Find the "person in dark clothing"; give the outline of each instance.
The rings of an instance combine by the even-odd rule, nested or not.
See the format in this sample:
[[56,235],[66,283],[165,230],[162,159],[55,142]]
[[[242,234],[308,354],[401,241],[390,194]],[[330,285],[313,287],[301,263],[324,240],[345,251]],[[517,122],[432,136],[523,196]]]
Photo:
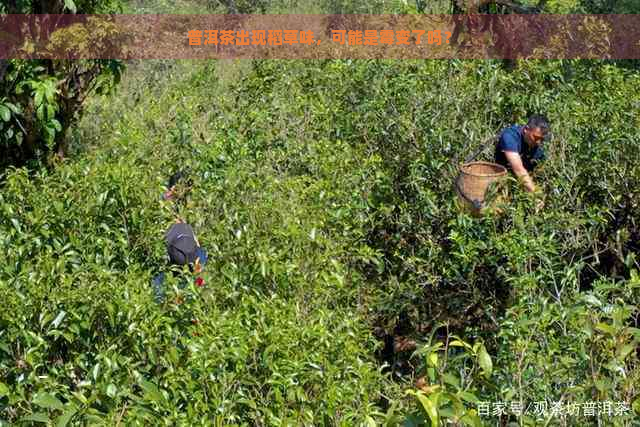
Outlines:
[[[171,226],[165,236],[168,257],[170,266],[183,266],[187,265],[191,273],[196,274],[195,283],[198,286],[203,286],[204,282],[202,278],[198,276],[202,271],[208,259],[207,252],[200,245],[195,235],[191,226],[185,222],[179,221]],[[164,289],[165,273],[161,272],[153,278],[152,283],[154,290],[156,301],[160,302],[164,300]],[[187,283],[183,280],[180,286],[184,287]]]
[[544,116],[538,115],[533,115],[528,121],[526,125],[514,125],[502,130],[495,148],[495,162],[504,166],[515,174],[523,184],[526,190],[530,192],[536,191],[536,187],[530,174],[545,157],[545,155],[542,145],[543,141],[548,137],[550,129],[548,120]]
[[[175,199],[179,200],[184,201],[186,195],[190,189],[194,182],[189,178],[189,169],[184,169],[186,170],[181,170],[175,173],[169,178],[167,186],[167,191],[163,192],[162,199],[165,200],[171,200]],[[183,188],[179,188],[181,183]]]
[[182,222],[178,222],[170,228],[165,237],[169,258],[172,265],[189,265],[190,270],[194,271],[194,265],[206,258],[204,251],[200,246],[192,228],[189,224]]

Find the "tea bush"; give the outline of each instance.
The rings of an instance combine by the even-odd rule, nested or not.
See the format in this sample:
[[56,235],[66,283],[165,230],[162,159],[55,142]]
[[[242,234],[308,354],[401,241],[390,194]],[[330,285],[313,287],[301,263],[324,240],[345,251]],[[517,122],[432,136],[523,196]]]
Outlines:
[[[639,82],[637,73],[605,63],[578,61],[520,62],[516,72],[505,71],[498,62],[403,62],[334,61],[295,63],[258,61],[230,105],[243,111],[229,127],[247,141],[246,153],[267,160],[280,151],[288,152],[281,160],[290,173],[299,174],[291,144],[327,137],[346,142],[381,161],[367,204],[360,209],[368,233],[364,239],[354,235],[364,256],[352,257],[349,264],[367,275],[365,302],[370,323],[393,335],[413,334],[417,340],[443,320],[467,337],[483,337],[491,354],[497,355],[494,386],[485,385],[475,392],[494,402],[515,400],[580,402],[601,401],[636,402],[637,354],[633,350],[638,340],[636,282],[638,241],[636,192],[638,135],[627,126],[639,119],[622,94],[636,91]],[[521,121],[537,110],[546,112],[552,119],[555,137],[549,147],[550,159],[536,177],[545,189],[547,208],[535,213],[532,200],[512,185],[513,201],[503,216],[473,220],[459,213],[453,201],[451,185],[457,162],[477,148],[477,143],[511,122]],[[600,294],[599,304],[618,313],[617,332],[585,334],[597,325],[612,325],[607,314],[588,316],[592,306],[583,302],[594,292]],[[589,367],[586,361],[595,357],[602,363],[617,354],[620,360],[607,369]],[[517,386],[508,386],[515,372],[524,377]],[[396,354],[393,360],[396,374],[405,372]],[[537,319],[537,337],[530,336],[531,320]],[[624,298],[610,293],[614,288],[626,289]],[[581,386],[568,391],[561,388],[570,382]],[[568,422],[582,424],[589,419],[576,417]],[[523,422],[536,423],[535,419],[523,417]],[[565,365],[557,366],[559,356]]]
[[[0,252],[6,256],[0,271],[0,418],[4,423],[222,425],[430,425],[635,425],[640,410],[638,357],[639,241],[639,103],[630,95],[640,91],[640,76],[634,67],[602,61],[519,61],[509,70],[499,61],[262,61],[153,61],[131,64],[118,93],[93,100],[72,135],[79,152],[53,170],[10,169],[0,194]],[[474,219],[458,210],[452,187],[457,165],[483,141],[508,124],[523,121],[534,111],[550,116],[554,136],[548,147],[548,161],[534,176],[546,196],[543,209],[511,179],[507,183],[510,199],[503,212]],[[168,275],[165,300],[156,301],[150,278],[165,267],[163,234],[177,215],[191,223],[210,257],[200,287],[186,271]],[[187,166],[194,184],[185,203],[174,205],[159,198],[169,175]],[[616,416],[553,415],[551,405],[559,401],[567,405],[616,402]],[[479,413],[486,402],[510,404],[502,415]],[[510,408],[540,406],[545,401],[548,411],[515,416]]]
[[[361,192],[367,190],[370,171],[376,169],[376,158],[364,163],[348,145],[319,141],[300,151],[298,161],[311,161],[317,156],[335,159],[333,165],[319,165],[312,176],[283,176],[276,159],[271,164],[247,156],[225,134],[188,120],[209,103],[211,65],[165,89],[160,84],[157,98],[142,94],[138,105],[125,95],[117,106],[95,104],[91,113],[104,116],[101,124],[90,123],[78,133],[110,130],[111,138],[52,171],[30,174],[20,169],[9,174],[2,192],[2,244],[6,259],[2,273],[2,417],[10,423],[51,420],[57,423],[148,423],[160,420],[168,424],[201,422],[288,424],[348,424],[376,415],[383,379],[373,359],[375,341],[353,310],[361,275],[347,270],[343,260],[350,251],[345,237],[350,218],[357,218]],[[169,282],[167,301],[156,305],[150,283],[152,273],[164,267],[162,234],[174,218],[174,210],[159,198],[164,178],[182,162],[189,162],[195,174],[193,196],[178,214],[192,223],[212,259],[204,276],[206,286],[182,288]],[[129,111],[120,116],[120,108],[130,102]],[[158,123],[172,123],[168,132]]]

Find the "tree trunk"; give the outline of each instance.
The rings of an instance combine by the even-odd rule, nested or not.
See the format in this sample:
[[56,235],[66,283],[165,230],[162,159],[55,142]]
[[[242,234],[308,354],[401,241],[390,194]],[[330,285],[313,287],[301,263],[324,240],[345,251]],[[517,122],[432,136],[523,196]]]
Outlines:
[[8,69],[9,64],[9,60],[5,59],[0,59],[0,82],[2,82],[7,69]]
[[75,113],[78,108],[78,104],[77,97],[70,98],[62,98],[60,102],[63,108],[61,109],[62,115],[59,120],[61,125],[61,131],[56,134],[54,150],[56,154],[60,159],[64,159],[68,153],[68,136],[69,130],[74,121]]

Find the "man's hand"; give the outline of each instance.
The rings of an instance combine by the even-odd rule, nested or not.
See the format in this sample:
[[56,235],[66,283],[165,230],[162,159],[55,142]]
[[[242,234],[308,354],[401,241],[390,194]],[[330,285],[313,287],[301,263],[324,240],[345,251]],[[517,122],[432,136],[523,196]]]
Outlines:
[[534,183],[531,177],[526,169],[523,164],[520,155],[516,152],[507,151],[503,151],[507,160],[508,160],[514,173],[522,182],[525,188],[529,192],[535,192],[536,188]]
[[194,271],[197,275],[198,274],[202,272],[202,266],[200,263],[200,257],[196,258],[194,265]]

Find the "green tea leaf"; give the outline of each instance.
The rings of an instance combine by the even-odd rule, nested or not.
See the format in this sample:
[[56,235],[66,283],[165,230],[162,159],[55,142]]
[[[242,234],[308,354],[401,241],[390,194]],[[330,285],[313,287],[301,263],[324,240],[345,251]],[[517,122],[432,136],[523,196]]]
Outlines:
[[445,399],[449,400],[453,407],[455,412],[455,416],[461,416],[464,411],[464,405],[459,397],[451,393],[445,392],[440,394],[440,403],[439,401],[440,406],[446,405],[441,400]]
[[601,322],[596,325],[595,328],[600,331],[611,335],[615,335],[615,330],[611,325],[604,323]]
[[141,380],[140,385],[145,393],[145,398],[149,400],[153,401],[157,403],[163,403],[165,400],[157,385],[153,383],[146,380]]
[[477,414],[475,410],[469,410],[461,419],[465,424],[465,425],[473,427],[483,427],[483,424],[480,418]]
[[47,414],[43,413],[35,413],[29,415],[22,418],[21,417],[21,421],[30,421],[43,423],[47,423],[49,422],[49,418]]
[[97,381],[100,371],[100,363],[97,363],[94,367],[92,371],[92,374],[94,381]]
[[115,385],[113,384],[109,384],[106,391],[107,395],[112,398],[117,394],[117,389]]
[[489,378],[492,373],[492,361],[490,356],[486,350],[484,344],[479,345],[478,358],[478,362],[480,366],[483,371],[485,378]]
[[438,367],[438,353],[434,351],[435,352],[430,353],[427,359],[428,365],[436,368]]
[[8,108],[14,113],[16,114],[20,114],[20,110],[21,111],[19,107],[12,103],[6,102],[4,105]]
[[65,0],[64,3],[65,3],[65,7],[73,13],[76,13],[77,11],[77,10],[76,6],[73,0]]
[[35,94],[34,102],[36,107],[41,107],[44,96],[44,94],[42,90],[37,90]]
[[377,425],[375,421],[371,416],[367,416],[365,419],[365,425],[369,427],[376,427]]
[[420,392],[415,393],[415,394],[420,402],[425,411],[429,417],[432,427],[439,427],[439,417],[436,405],[434,403],[431,399]]
[[633,351],[637,348],[637,345],[631,344],[626,344],[620,348],[618,354],[618,358],[619,360],[623,360]]
[[52,322],[51,325],[54,327],[52,328],[57,328],[65,317],[66,316],[66,312],[63,310],[59,312],[59,313],[56,317]]
[[0,117],[4,122],[8,122],[10,120],[11,116],[11,111],[6,106],[2,105],[0,105]]
[[56,419],[56,427],[65,427],[69,422],[73,416],[77,413],[78,409],[77,407],[73,406],[71,406],[60,416]]
[[51,394],[47,393],[39,393],[34,396],[33,403],[36,405],[48,409],[52,409],[63,410],[64,406],[61,401]]

